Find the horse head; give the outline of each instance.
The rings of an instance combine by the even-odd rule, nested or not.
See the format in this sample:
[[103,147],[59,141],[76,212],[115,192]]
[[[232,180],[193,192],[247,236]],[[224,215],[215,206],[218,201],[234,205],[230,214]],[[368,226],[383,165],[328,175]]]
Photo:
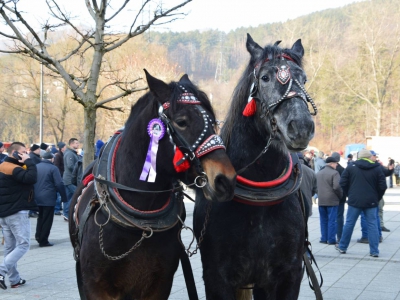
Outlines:
[[174,157],[171,162],[175,171],[180,179],[187,184],[194,182],[197,187],[203,188],[204,195],[209,200],[227,201],[232,199],[235,183],[236,173],[227,155],[221,138],[215,134],[215,115],[206,94],[198,89],[190,80],[186,74],[177,82],[167,84],[151,75],[145,70],[147,80],[150,91],[159,104],[159,117],[166,126],[169,139],[170,147],[173,151]]
[[316,115],[316,107],[310,96],[307,93],[304,87],[307,78],[302,66],[302,59],[305,52],[300,39],[295,42],[291,49],[283,49],[278,47],[279,41],[272,45],[261,48],[248,33],[246,45],[247,49],[251,56],[250,62],[245,73],[246,75],[247,85],[248,102],[242,104],[244,108],[243,114],[249,117],[253,117],[259,120],[258,124],[262,124],[259,132],[267,132],[285,145],[288,150],[295,152],[305,149],[314,135],[314,123],[309,110],[307,102],[310,102]]

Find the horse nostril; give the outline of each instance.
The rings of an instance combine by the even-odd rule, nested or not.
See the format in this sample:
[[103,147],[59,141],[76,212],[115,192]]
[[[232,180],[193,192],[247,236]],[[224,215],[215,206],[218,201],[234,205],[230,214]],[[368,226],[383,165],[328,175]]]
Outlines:
[[293,121],[290,121],[287,128],[287,132],[289,137],[296,137],[298,132],[296,124],[296,122],[292,120]]
[[222,174],[218,175],[217,175],[214,181],[215,187],[215,189],[218,195],[224,196],[228,198],[232,198],[233,197],[234,187],[233,181],[229,179],[224,175],[220,175]]

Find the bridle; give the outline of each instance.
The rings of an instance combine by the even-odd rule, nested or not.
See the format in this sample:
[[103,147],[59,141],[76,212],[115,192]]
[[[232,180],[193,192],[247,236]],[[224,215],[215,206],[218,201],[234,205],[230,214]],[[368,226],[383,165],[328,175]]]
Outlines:
[[[201,105],[202,103],[196,98],[194,94],[190,93],[181,85],[178,86],[183,92],[177,102],[177,103],[191,105],[195,105],[195,107],[201,114],[204,122],[204,126],[202,132],[191,146],[182,135],[176,130],[171,121],[164,112],[166,110],[171,106],[170,102],[166,102],[162,105],[159,105],[159,109],[158,113],[160,118],[167,127],[167,133],[169,137],[170,143],[174,145],[174,151],[177,145],[184,155],[177,163],[178,166],[186,161],[193,162],[198,176],[204,176],[207,181],[207,177],[201,165],[199,158],[209,153],[218,149],[226,149],[222,140],[217,134],[213,134],[206,138],[205,136],[208,128],[214,126],[212,119],[209,116],[206,111]],[[179,144],[175,144],[173,137],[175,137]]]
[[[313,100],[305,89],[304,85],[300,83],[297,79],[292,76],[288,62],[289,61],[296,63],[289,55],[283,53],[275,57],[279,59],[280,64],[276,66],[277,72],[276,77],[279,83],[283,85],[287,84],[287,88],[284,94],[279,99],[270,104],[260,100],[262,111],[261,118],[268,117],[270,122],[271,132],[267,144],[258,156],[249,164],[237,172],[237,174],[241,174],[245,170],[252,165],[263,155],[267,152],[272,142],[276,135],[277,129],[277,124],[276,120],[273,116],[274,112],[279,105],[281,103],[286,100],[290,100],[296,96],[298,96],[305,102],[308,108],[307,101],[311,104],[314,112],[309,111],[311,115],[316,116],[318,110]],[[253,99],[263,99],[258,96],[259,88],[259,77],[258,79],[259,71],[264,64],[272,60],[267,58],[262,62],[255,65],[253,72],[253,82],[250,89],[249,102]],[[301,93],[292,90],[293,82],[301,89]]]
[[[288,84],[287,88],[284,94],[277,100],[270,104],[263,102],[261,103],[264,114],[260,117],[264,117],[271,114],[271,119],[275,109],[277,108],[279,104],[286,100],[299,96],[305,103],[309,102],[313,108],[314,112],[310,112],[311,115],[315,116],[318,110],[313,100],[310,96],[305,89],[304,85],[300,83],[297,79],[292,76],[288,62],[289,61],[295,62],[289,55],[285,54],[281,54],[276,57],[279,58],[279,66],[274,66],[277,70],[277,80],[283,85]],[[253,71],[253,83],[250,92],[250,97],[254,97],[259,99],[261,98],[257,97],[259,83],[258,73],[264,63],[270,62],[270,58],[266,58],[263,62],[256,65]],[[292,90],[293,82],[299,87],[302,93],[297,93],[296,91]]]

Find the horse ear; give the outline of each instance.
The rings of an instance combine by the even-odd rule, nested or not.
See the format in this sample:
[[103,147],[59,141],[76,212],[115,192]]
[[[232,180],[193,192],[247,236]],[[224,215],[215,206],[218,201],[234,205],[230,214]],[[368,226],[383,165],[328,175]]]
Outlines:
[[304,53],[304,49],[302,43],[301,44],[301,39],[298,39],[293,45],[291,49],[291,50],[299,55],[301,56],[299,57],[303,57]]
[[250,35],[250,34],[247,33],[247,36],[246,47],[249,53],[250,53],[253,60],[257,60],[261,58],[262,57],[263,49],[262,47],[261,47],[255,42],[254,41]]
[[170,89],[168,85],[162,81],[154,77],[145,69],[144,68],[145,75],[146,73],[146,78],[150,91],[154,93],[158,99],[159,102],[163,103],[167,101],[168,100],[171,93]]
[[185,74],[180,78],[179,83],[186,84],[184,83],[189,84],[187,83],[191,84],[192,84],[192,83],[189,78],[187,74]]
[[281,42],[281,40],[279,40],[275,42],[274,45],[274,46],[278,46]]

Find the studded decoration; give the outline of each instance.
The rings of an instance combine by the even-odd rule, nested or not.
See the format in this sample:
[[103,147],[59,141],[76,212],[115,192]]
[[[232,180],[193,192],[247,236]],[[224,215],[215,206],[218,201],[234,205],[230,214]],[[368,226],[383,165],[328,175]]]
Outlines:
[[283,85],[285,85],[289,81],[291,77],[290,68],[286,65],[285,64],[278,67],[277,75],[276,76],[278,81]]
[[225,149],[225,147],[223,141],[220,136],[213,134],[215,135],[212,135],[206,140],[201,144],[195,152],[196,157],[200,158],[202,156],[217,149]]

